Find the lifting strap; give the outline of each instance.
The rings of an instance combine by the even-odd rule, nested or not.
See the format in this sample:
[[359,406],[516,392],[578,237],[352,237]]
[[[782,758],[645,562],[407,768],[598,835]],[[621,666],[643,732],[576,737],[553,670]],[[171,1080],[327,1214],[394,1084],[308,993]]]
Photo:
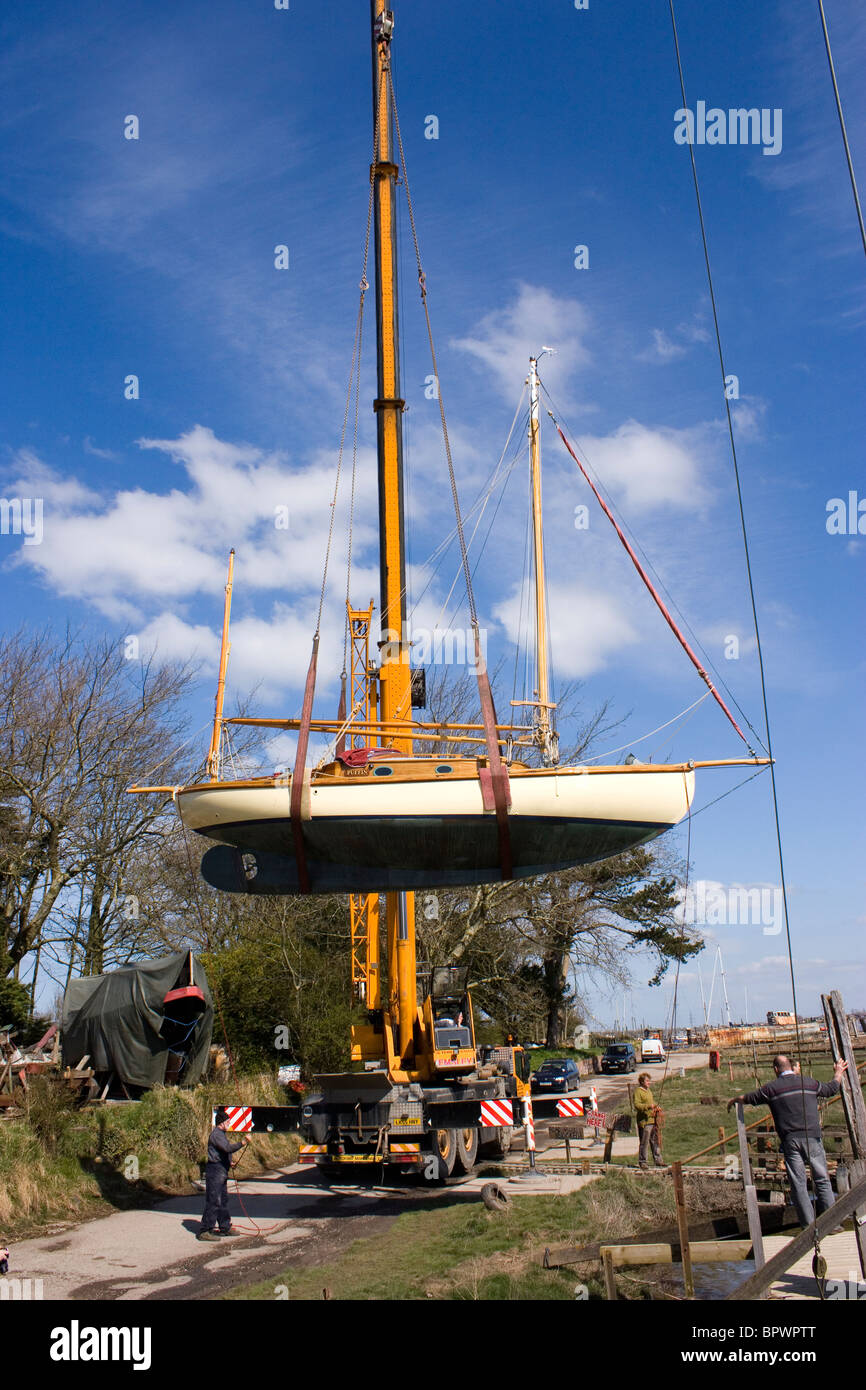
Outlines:
[[299,890],[302,894],[310,894],[311,887],[302,826],[302,820],[310,818],[309,789],[306,763],[315,687],[319,638],[318,633],[313,638],[312,652],[305,685],[295,762],[290,791],[290,819],[298,872]]
[[513,878],[513,860],[508,815],[511,804],[510,785],[507,770],[501,759],[495,708],[486,665],[481,654],[478,626],[474,624],[474,646],[475,662],[488,757],[488,768],[478,769],[484,807],[495,810],[498,834],[501,878],[507,880]]

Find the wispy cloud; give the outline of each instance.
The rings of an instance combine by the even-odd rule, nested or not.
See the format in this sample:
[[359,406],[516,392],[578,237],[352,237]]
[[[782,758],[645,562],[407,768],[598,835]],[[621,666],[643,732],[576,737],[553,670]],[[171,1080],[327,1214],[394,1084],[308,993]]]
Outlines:
[[518,286],[516,295],[504,306],[488,313],[469,335],[452,339],[450,347],[466,354],[491,376],[501,395],[510,403],[516,402],[521,384],[527,375],[530,356],[539,354],[543,346],[555,348],[555,354],[544,358],[544,377],[553,394],[562,395],[564,404],[569,404],[565,394],[573,387],[575,370],[586,365],[592,360],[588,343],[592,320],[586,308],[577,299],[556,297],[549,289],[524,283]]

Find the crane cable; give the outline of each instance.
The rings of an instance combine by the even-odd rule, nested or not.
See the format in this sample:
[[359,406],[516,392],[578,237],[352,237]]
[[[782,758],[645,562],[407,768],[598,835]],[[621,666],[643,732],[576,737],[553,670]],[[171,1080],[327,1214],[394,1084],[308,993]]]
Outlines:
[[[804,1132],[808,1133],[805,1081],[802,1069],[802,1047],[797,1004],[795,972],[788,906],[775,767],[772,746],[765,670],[750,555],[744,503],[729,399],[726,389],[726,373],[714,287],[693,142],[689,140],[688,145],[714,328],[716,344],[722,379],[728,433],[736,487],[749,593],[753,618],[759,667],[760,683],[770,772],[781,889],[798,1061]],[[688,109],[682,62],[675,15],[674,0],[668,0],[683,109]],[[814,1243],[813,1271],[821,1259],[819,1241],[816,1235]],[[823,1291],[816,1271],[816,1279],[823,1299]]]
[[863,247],[866,253],[866,229],[854,172],[847,133],[836,76],[826,19],[824,11],[823,0],[818,0],[818,4],[825,46],[846,158],[848,170]]
[[427,295],[426,275],[423,268],[410,188],[391,68],[389,63],[385,66],[390,96],[390,104],[393,116],[405,186],[407,207],[415,253],[418,279],[439,406],[441,423],[463,571],[472,626],[477,630],[478,621],[465,537],[439,374]]
[[487,666],[482,654],[481,637],[451,449],[428,303],[426,277],[422,263],[390,62],[386,51],[382,68],[386,75],[405,186],[407,207],[415,253],[418,279],[437,394],[445,450],[470,618],[474,639],[474,664],[478,687],[487,754],[487,766],[478,770],[483,796],[486,802],[487,790],[496,819],[501,879],[509,881],[513,876],[513,855],[509,823],[511,793],[507,768],[501,757],[496,712]]

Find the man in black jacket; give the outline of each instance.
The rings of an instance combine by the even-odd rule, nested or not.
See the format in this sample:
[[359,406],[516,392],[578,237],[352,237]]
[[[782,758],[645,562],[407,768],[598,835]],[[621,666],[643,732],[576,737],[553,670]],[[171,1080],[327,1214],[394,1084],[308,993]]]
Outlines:
[[225,1132],[228,1122],[224,1107],[218,1107],[215,1116],[215,1126],[209,1137],[205,1175],[206,1196],[201,1225],[197,1239],[205,1241],[217,1241],[224,1237],[240,1234],[232,1225],[228,1207],[227,1185],[229,1168],[234,1165],[230,1156],[249,1144],[249,1140],[245,1135],[239,1143],[230,1143]]
[[834,1196],[830,1182],[822,1140],[817,1098],[827,1098],[839,1093],[841,1078],[847,1070],[847,1061],[836,1062],[833,1082],[819,1082],[810,1077],[802,1078],[787,1055],[779,1054],[773,1060],[775,1079],[755,1091],[732,1098],[728,1103],[728,1111],[737,1103],[752,1106],[767,1104],[770,1109],[790,1179],[793,1202],[802,1226],[809,1226],[814,1218],[807,1188],[806,1165],[810,1167],[816,1198],[816,1214],[820,1215],[834,1204]]

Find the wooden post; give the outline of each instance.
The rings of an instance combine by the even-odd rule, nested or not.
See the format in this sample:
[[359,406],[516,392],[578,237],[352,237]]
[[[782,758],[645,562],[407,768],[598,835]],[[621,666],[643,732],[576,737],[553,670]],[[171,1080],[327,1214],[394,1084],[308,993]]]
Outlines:
[[749,1231],[753,1244],[756,1269],[762,1268],[765,1261],[759,1211],[756,1191],[753,1185],[747,1135],[744,1120],[742,1103],[737,1103],[736,1110],[740,1157],[749,1225]]
[[848,1064],[848,1071],[841,1084],[843,1107],[855,1158],[866,1158],[866,1107],[859,1082],[857,1067],[853,1051],[847,1017],[839,991],[834,991],[822,997],[833,1061],[845,1060]]
[[672,1164],[672,1170],[677,1213],[677,1219],[680,1241],[685,1294],[687,1299],[694,1299],[694,1285],[689,1242],[688,1223],[685,1204],[682,1164],[679,1160]]
[[606,1293],[608,1300],[617,1301],[617,1293],[612,1250],[605,1248],[602,1253]]
[[816,1240],[820,1240],[829,1235],[859,1207],[866,1205],[866,1178],[852,1185],[851,1190],[838,1199],[834,1206],[824,1213],[812,1224],[792,1239],[742,1286],[726,1296],[726,1301],[742,1301],[762,1298],[771,1284],[801,1258],[812,1250]]
[[570,1138],[566,1137],[565,1141],[566,1155],[566,1162],[570,1165],[572,1161],[571,1150],[570,1144],[571,1144]]
[[[866,1109],[853,1050],[847,1016],[840,991],[833,991],[828,995],[822,995],[822,1002],[827,1023],[829,1040],[834,1062],[844,1060],[848,1065],[848,1071],[841,1081],[841,1095],[853,1156],[850,1173],[851,1181],[854,1186],[866,1171]],[[854,1229],[862,1275],[866,1278],[866,1208],[860,1207],[854,1214]]]
[[724,1158],[727,1152],[726,1143],[727,1145],[727,1137],[725,1131],[724,1126],[718,1126],[719,1143],[718,1145]]
[[615,1128],[609,1128],[607,1132],[602,1162],[606,1164],[611,1163],[613,1142],[614,1138]]

